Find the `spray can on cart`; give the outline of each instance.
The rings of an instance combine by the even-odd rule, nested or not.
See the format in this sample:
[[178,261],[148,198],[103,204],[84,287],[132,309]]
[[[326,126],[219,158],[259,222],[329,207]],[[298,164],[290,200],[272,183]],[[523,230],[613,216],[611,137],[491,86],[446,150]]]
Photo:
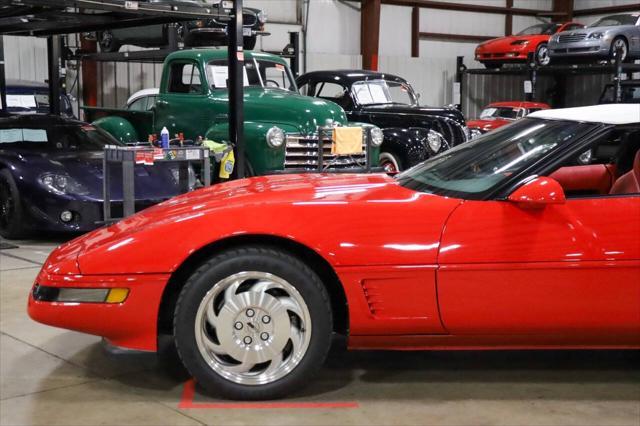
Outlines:
[[168,149],[169,147],[169,132],[167,128],[165,127],[163,127],[161,131],[161,147],[164,149]]

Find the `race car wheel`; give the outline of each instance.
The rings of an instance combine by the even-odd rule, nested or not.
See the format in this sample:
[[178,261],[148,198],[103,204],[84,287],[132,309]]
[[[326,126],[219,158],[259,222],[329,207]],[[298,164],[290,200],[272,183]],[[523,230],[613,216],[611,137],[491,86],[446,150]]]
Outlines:
[[248,247],[228,251],[213,257],[194,272],[181,291],[174,314],[174,338],[179,355],[187,369],[206,391],[231,399],[254,400],[279,398],[302,387],[324,362],[331,342],[332,320],[329,296],[317,274],[297,258],[279,250],[265,247]]
[[7,169],[0,171],[0,235],[5,238],[10,239],[15,239],[24,235],[20,196],[12,176]]

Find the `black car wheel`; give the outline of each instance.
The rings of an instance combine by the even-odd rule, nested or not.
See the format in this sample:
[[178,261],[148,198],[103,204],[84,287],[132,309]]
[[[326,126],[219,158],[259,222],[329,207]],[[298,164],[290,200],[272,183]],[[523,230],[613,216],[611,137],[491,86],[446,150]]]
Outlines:
[[384,169],[385,173],[397,173],[403,170],[400,159],[392,152],[381,152],[379,156],[379,165]]
[[621,53],[620,62],[626,62],[628,59],[628,45],[626,40],[622,37],[618,37],[613,40],[610,49],[610,53],[609,57],[611,63],[615,63],[617,52],[619,48]]
[[551,60],[547,43],[542,43],[536,48],[535,55],[535,61],[536,65],[541,66],[546,66],[550,64]]
[[108,30],[99,33],[98,38],[100,47],[102,52],[118,52],[121,46],[119,42],[115,38],[112,32]]
[[193,273],[180,293],[174,313],[174,337],[178,353],[187,370],[194,376],[198,384],[210,393],[233,399],[250,400],[275,399],[299,389],[309,382],[310,376],[320,368],[324,362],[331,342],[332,326],[331,307],[326,289],[316,273],[297,258],[279,250],[267,247],[252,246],[227,251],[211,258]]
[[257,40],[257,36],[253,35],[255,36],[248,37],[244,37],[243,42],[243,46],[244,50],[253,50],[255,47]]
[[11,239],[15,239],[23,236],[23,221],[21,207],[21,202],[19,193],[12,176],[8,170],[0,170],[0,235],[5,238]]

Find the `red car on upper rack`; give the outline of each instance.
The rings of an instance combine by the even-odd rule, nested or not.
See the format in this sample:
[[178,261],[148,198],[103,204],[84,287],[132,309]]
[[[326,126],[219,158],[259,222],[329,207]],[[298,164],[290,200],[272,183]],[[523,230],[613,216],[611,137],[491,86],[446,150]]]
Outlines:
[[485,107],[481,113],[478,119],[468,121],[467,124],[472,138],[477,137],[487,132],[501,127],[526,116],[531,113],[541,110],[549,109],[551,108],[548,104],[536,102],[511,101],[499,102],[492,103]]
[[537,65],[545,66],[550,63],[549,54],[547,45],[551,36],[562,31],[570,31],[576,29],[581,29],[585,25],[574,22],[567,22],[565,23],[544,23],[533,25],[514,35],[497,38],[489,40],[478,45],[475,51],[475,59],[490,69],[498,69],[505,63],[521,63],[526,62],[529,53],[534,53],[535,61]]

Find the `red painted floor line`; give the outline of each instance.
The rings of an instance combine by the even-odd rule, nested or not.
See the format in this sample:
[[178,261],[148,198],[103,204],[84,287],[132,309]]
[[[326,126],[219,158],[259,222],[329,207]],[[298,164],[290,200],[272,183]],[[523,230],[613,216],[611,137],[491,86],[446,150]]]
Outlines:
[[199,403],[194,402],[195,390],[195,381],[191,379],[184,384],[182,396],[178,408],[183,409],[279,409],[320,408],[358,408],[359,404],[354,401],[322,402],[233,402]]

